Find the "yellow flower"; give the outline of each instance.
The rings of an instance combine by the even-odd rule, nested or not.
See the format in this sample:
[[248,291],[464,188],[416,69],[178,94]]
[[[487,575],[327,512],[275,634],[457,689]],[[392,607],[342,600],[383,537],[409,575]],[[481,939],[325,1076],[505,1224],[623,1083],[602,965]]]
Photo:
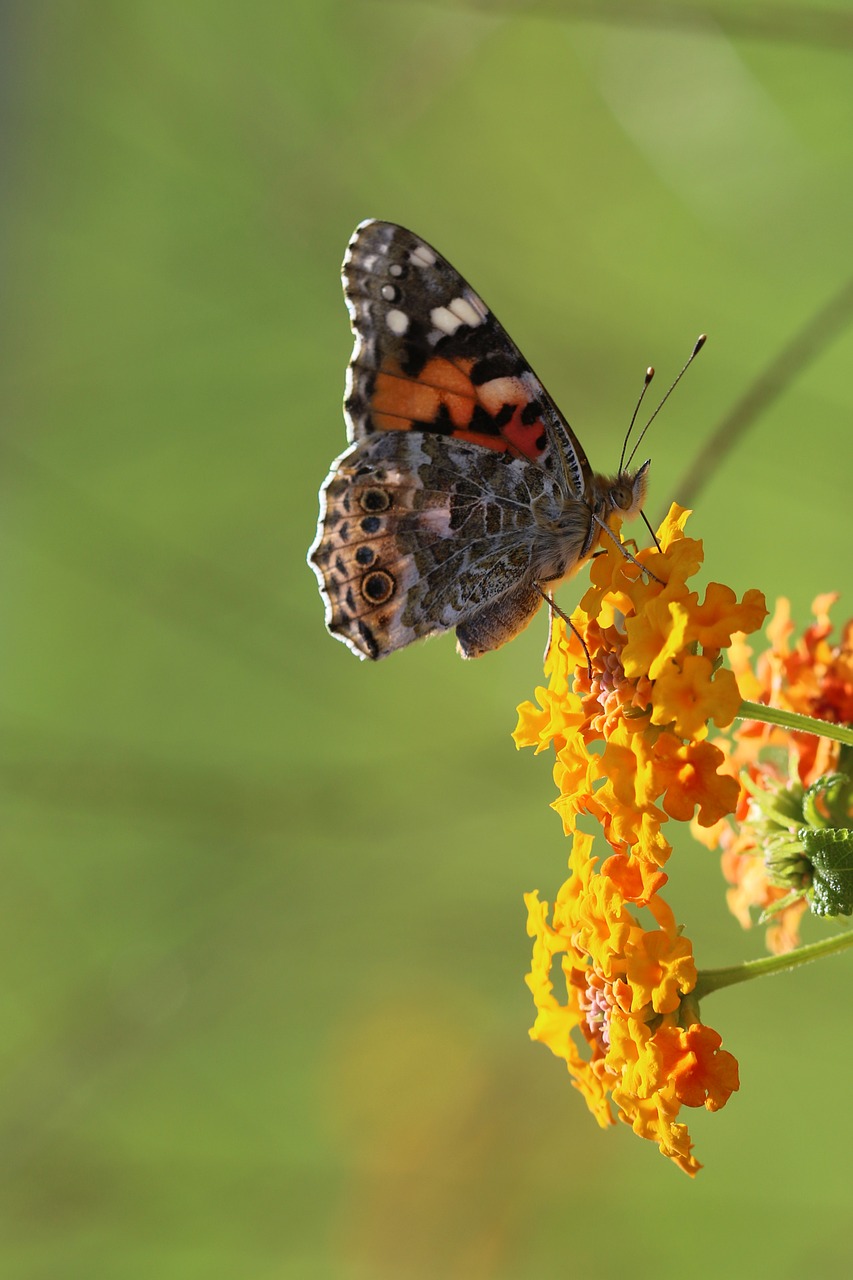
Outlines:
[[614,848],[633,847],[636,855],[661,866],[667,861],[672,848],[661,833],[661,826],[668,821],[667,816],[655,803],[661,791],[654,767],[654,757],[651,745],[642,734],[633,734],[624,723],[616,727],[600,755],[592,757],[592,773],[601,783],[594,792],[595,815],[601,822],[605,836]]
[[703,739],[707,734],[710,720],[722,728],[732,722],[742,700],[735,677],[731,671],[721,669],[715,673],[711,660],[703,655],[685,654],[680,663],[672,662],[662,672],[655,682],[652,699],[652,723],[664,726],[671,724],[676,735],[696,741]]
[[705,602],[694,610],[690,630],[690,639],[698,642],[706,653],[728,647],[735,633],[750,633],[758,627],[767,615],[764,594],[754,588],[746,591],[742,602],[738,603],[735,593],[727,586],[711,582],[707,588]]
[[626,961],[626,978],[641,1009],[650,1006],[657,1013],[671,1013],[679,1007],[681,996],[695,986],[697,974],[689,941],[681,936],[673,939],[658,931],[643,935],[643,942]]
[[[687,582],[702,563],[702,545],[683,533],[689,513],[674,506],[658,532],[659,547],[639,552],[636,564],[612,544],[591,565],[591,585],[573,616],[571,633],[555,615],[545,669],[548,684],[520,708],[515,744],[554,751],[554,779],[560,796],[553,803],[572,842],[570,876],[557,895],[552,915],[536,893],[527,894],[528,930],[534,942],[529,984],[538,1013],[531,1034],[564,1060],[573,1082],[602,1126],[619,1117],[692,1176],[698,1169],[687,1128],[677,1117],[682,1106],[720,1107],[737,1086],[736,1060],[720,1049],[719,1035],[697,1021],[697,1004],[690,998],[698,979],[691,946],[661,895],[671,846],[662,832],[669,820],[697,819],[704,829],[715,828],[738,804],[740,789],[719,746],[707,742],[708,724],[729,725],[742,701],[735,674],[719,666],[720,650],[731,643],[733,632],[755,628],[767,613],[760,592],[750,590],[739,603],[729,587],[710,583],[702,603]],[[613,853],[598,867],[591,836],[577,830],[581,815],[597,820]],[[564,993],[556,994],[552,967],[559,956]],[[640,909],[647,909],[653,928],[639,919]]]
[[[666,877],[658,872],[654,882],[643,876],[636,861],[617,854],[597,868],[590,835],[578,834],[573,839],[569,878],[559,892],[552,915],[535,892],[527,895],[528,931],[534,942],[531,971],[527,978],[538,1013],[530,1034],[561,1058],[600,1126],[612,1124],[617,1116],[631,1125],[637,1133],[658,1143],[660,1150],[692,1176],[700,1166],[693,1157],[686,1126],[676,1120],[681,1106],[721,1107],[738,1084],[735,1058],[721,1051],[717,1033],[695,1021],[695,1006],[686,999],[695,987],[697,975],[690,942],[677,930],[672,913],[656,892]],[[658,927],[646,929],[634,912],[647,904]],[[565,991],[556,994],[552,970],[558,956]]]
[[694,1176],[702,1166],[691,1154],[693,1145],[685,1124],[675,1122],[674,1117],[678,1114],[679,1104],[672,1096],[658,1092],[648,1099],[637,1098],[623,1089],[616,1089],[613,1096],[620,1108],[620,1118],[631,1125],[637,1135],[658,1143],[659,1150],[690,1176]]
[[674,505],[658,532],[659,547],[644,549],[633,563],[612,543],[593,561],[592,582],[572,620],[578,634],[570,633],[555,614],[545,672],[549,684],[536,690],[537,703],[522,703],[514,737],[518,747],[533,746],[538,753],[553,745],[556,753],[554,777],[560,797],[555,803],[568,835],[575,831],[580,813],[599,818],[613,849],[633,848],[637,856],[663,866],[671,851],[661,829],[670,816],[684,821],[698,806],[700,823],[707,826],[719,821],[736,804],[737,790],[730,777],[717,773],[725,758],[713,747],[698,750],[712,722],[720,728],[730,724],[742,700],[735,674],[718,666],[720,648],[729,643],[735,630],[758,626],[766,612],[761,592],[748,590],[741,602],[727,586],[709,583],[703,602],[687,583],[702,563],[702,544],[683,534],[689,513]]
[[687,642],[687,634],[690,622],[690,613],[676,600],[672,600],[663,594],[650,600],[642,614],[629,617],[626,621],[626,632],[628,640],[622,652],[622,664],[627,678],[637,678],[646,673],[651,680],[657,680],[661,673],[671,662],[676,661]]

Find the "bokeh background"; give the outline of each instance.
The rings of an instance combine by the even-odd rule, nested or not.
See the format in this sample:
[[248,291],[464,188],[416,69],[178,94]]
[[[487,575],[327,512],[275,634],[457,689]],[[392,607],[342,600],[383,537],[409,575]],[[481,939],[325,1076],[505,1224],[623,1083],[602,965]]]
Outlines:
[[[366,666],[328,636],[306,552],[315,532],[317,488],[345,441],[340,402],[351,341],[337,276],[348,235],[366,215],[401,221],[431,240],[466,274],[509,328],[603,470],[613,467],[646,364],[655,363],[661,391],[703,329],[710,343],[651,431],[652,515],[661,514],[730,410],[850,276],[853,203],[853,29],[850,4],[488,4],[201,2],[18,1],[0,8],[2,559],[4,864],[0,940],[0,1274],[11,1277],[391,1279],[573,1277],[849,1274],[851,997],[848,960],[716,995],[706,1013],[741,1062],[742,1090],[719,1115],[689,1114],[704,1170],[693,1183],[622,1126],[601,1133],[555,1059],[531,1043],[523,890],[552,898],[566,867],[548,762],[513,750],[514,708],[541,680],[544,616],[511,646],[473,665],[459,662],[448,637]],[[731,449],[713,454],[693,517],[713,579],[789,596],[801,624],[817,591],[852,590],[849,552],[853,341],[843,299],[832,326],[780,376]],[[684,837],[671,864],[671,899],[705,968],[762,953],[726,912],[716,858]]]

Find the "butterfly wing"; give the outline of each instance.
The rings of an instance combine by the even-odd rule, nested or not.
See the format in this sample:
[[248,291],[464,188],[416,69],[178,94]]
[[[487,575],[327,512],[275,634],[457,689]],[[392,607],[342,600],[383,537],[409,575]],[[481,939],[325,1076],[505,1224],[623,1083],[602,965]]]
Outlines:
[[327,627],[361,657],[379,658],[421,637],[455,627],[463,656],[478,656],[514,636],[542,604],[537,586],[537,511],[548,519],[565,510],[567,500],[579,508],[591,474],[583,449],[523,357],[482,300],[444,258],[418,237],[396,224],[370,221],[359,226],[344,257],[344,287],[355,339],[344,404],[351,447],[336,461],[322,491],[319,532],[309,555],[325,599]]
[[592,472],[582,447],[546,391],[501,324],[463,277],[432,246],[397,224],[370,220],[359,225],[344,257],[343,284],[355,340],[345,402],[349,438],[354,441],[384,430],[419,430],[439,433],[532,460],[550,470],[564,456],[571,495],[582,498]]

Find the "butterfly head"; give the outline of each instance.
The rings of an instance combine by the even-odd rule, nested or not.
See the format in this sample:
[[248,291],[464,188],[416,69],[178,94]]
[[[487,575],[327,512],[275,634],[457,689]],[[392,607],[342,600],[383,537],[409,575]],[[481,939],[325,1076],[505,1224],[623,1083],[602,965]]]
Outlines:
[[642,511],[647,491],[650,460],[646,460],[635,472],[624,470],[614,478],[595,476],[597,490],[595,508],[599,514],[607,515],[613,512],[628,521],[634,518]]

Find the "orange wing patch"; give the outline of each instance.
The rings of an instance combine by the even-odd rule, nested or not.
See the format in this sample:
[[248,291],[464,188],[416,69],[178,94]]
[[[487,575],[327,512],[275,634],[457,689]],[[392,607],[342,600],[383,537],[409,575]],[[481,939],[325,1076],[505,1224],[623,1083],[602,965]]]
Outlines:
[[393,430],[419,428],[444,422],[453,433],[469,426],[477,402],[476,391],[468,374],[473,361],[466,361],[467,369],[461,368],[447,360],[436,356],[426,364],[416,379],[404,373],[396,360],[387,359],[377,373],[371,403],[371,411],[375,428],[379,430]]
[[530,392],[521,379],[513,376],[495,377],[477,386],[470,375],[477,361],[457,359],[453,362],[437,355],[429,360],[415,378],[406,374],[396,360],[387,357],[376,375],[370,406],[374,430],[433,430],[497,451],[507,451],[536,460],[547,446],[547,434],[540,415],[541,406],[531,399]]

